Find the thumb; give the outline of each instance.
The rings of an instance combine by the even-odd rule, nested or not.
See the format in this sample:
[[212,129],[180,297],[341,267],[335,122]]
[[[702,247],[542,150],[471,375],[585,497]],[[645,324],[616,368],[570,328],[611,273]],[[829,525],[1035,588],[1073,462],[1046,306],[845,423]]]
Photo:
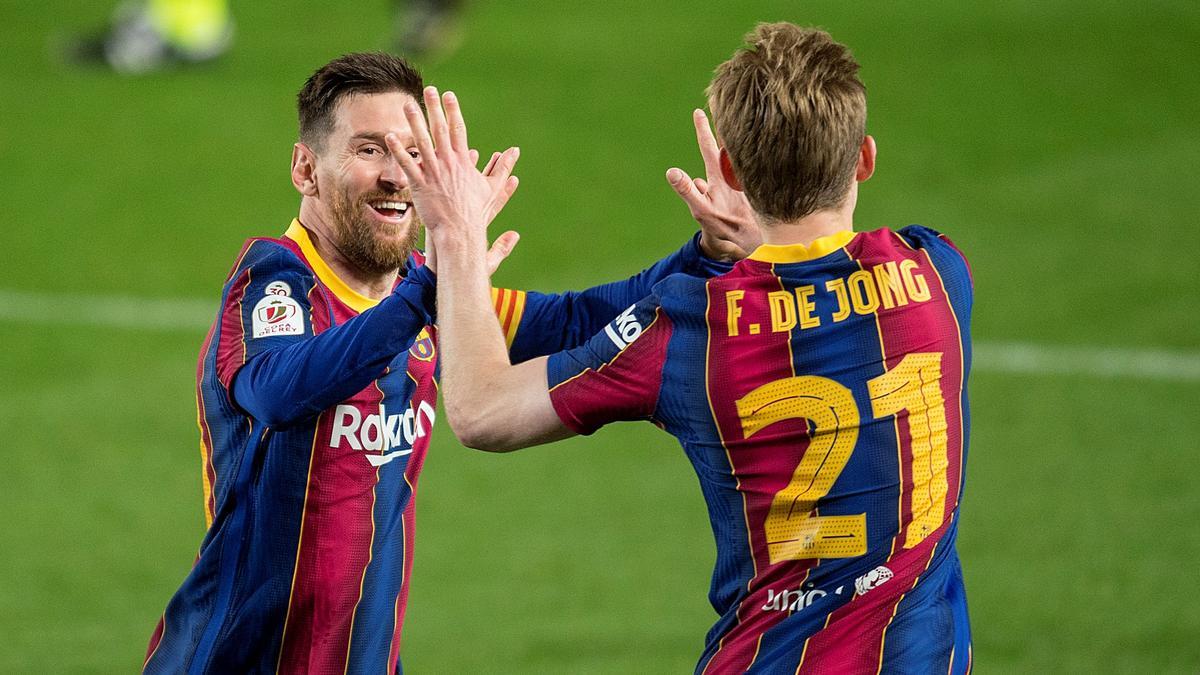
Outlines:
[[686,190],[687,186],[690,181],[688,176],[682,169],[672,167],[666,173],[666,177],[669,183],[681,194]]
[[666,172],[666,178],[672,187],[686,204],[694,217],[703,212],[704,208],[704,197],[692,179],[683,170],[673,167]]

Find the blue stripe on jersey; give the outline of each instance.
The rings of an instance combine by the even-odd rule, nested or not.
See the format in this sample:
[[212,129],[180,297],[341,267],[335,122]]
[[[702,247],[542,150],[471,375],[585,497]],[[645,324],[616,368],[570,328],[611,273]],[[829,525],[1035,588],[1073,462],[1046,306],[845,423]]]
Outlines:
[[665,429],[680,441],[698,476],[717,544],[717,557],[710,585],[709,600],[713,607],[724,614],[708,633],[705,652],[697,673],[716,651],[718,641],[737,620],[730,608],[735,608],[746,590],[745,583],[754,573],[749,534],[745,528],[745,507],[725,448],[720,442],[720,433],[712,417],[706,383],[696,379],[695,358],[704,358],[708,350],[707,311],[700,313],[695,308],[706,307],[708,291],[706,281],[677,275],[666,279],[654,288],[662,297],[664,309],[677,323],[668,347],[656,419],[664,424]]
[[[919,667],[930,672],[965,673],[970,645],[969,623],[960,563],[956,556],[952,556],[943,563],[939,559],[933,562],[916,587],[907,592],[897,607],[894,619],[886,630],[882,654],[885,673],[905,673]],[[942,542],[952,541],[957,524],[957,513]],[[952,545],[939,545],[937,558],[942,558],[944,552],[954,551]],[[930,635],[941,636],[954,635],[954,641],[950,643],[940,639],[930,639]],[[951,663],[952,650],[955,656]]]
[[[816,634],[824,625],[830,613],[853,598],[853,578],[865,568],[870,569],[886,561],[889,540],[896,535],[899,525],[897,507],[900,489],[894,467],[877,466],[877,458],[866,452],[854,452],[829,492],[821,501],[821,516],[864,514],[863,493],[873,493],[866,511],[867,556],[822,559],[809,572],[804,586],[826,591],[822,611],[794,614],[763,634],[758,651],[767,671],[774,665],[799,664],[806,644],[795,636]],[[872,424],[870,396],[866,380],[884,373],[882,346],[875,315],[864,316],[854,313],[837,324],[831,319],[838,306],[835,295],[825,292],[825,282],[855,273],[862,267],[842,248],[822,258],[797,264],[777,264],[772,267],[784,289],[793,294],[798,285],[790,269],[803,267],[803,283],[817,287],[811,298],[816,307],[814,315],[821,319],[820,329],[794,329],[791,334],[793,365],[796,375],[813,375],[835,380],[850,390],[861,414],[858,447],[896,448],[895,430],[889,419]],[[847,379],[846,373],[853,373],[854,380]]]
[[[218,593],[212,612],[212,616],[197,646],[188,673],[208,673],[210,665],[219,668],[220,664],[210,664],[213,646],[225,627],[236,582],[240,581],[237,572],[240,567],[246,522],[250,512],[248,508],[234,510],[227,522],[227,529],[220,548]],[[256,461],[259,433],[251,435],[255,442],[249,443],[236,476],[236,484],[228,489],[235,490],[239,496],[246,496],[243,487],[248,483],[250,469]],[[215,620],[218,616],[223,620]]]
[[[402,586],[406,557],[412,553],[405,550],[404,510],[395,509],[395,504],[407,503],[412,497],[412,490],[404,476],[411,454],[383,465],[378,470],[379,479],[375,487],[375,501],[373,510],[374,530],[370,562],[364,573],[361,596],[355,612],[347,672],[369,672],[377,668],[381,655],[386,661],[394,632],[396,616],[396,598],[393,590]],[[385,391],[403,392],[403,379],[408,379],[406,355],[404,365],[400,366],[397,359],[396,368],[381,380],[381,388]],[[370,626],[370,630],[361,630],[362,626]]]
[[[959,327],[961,344],[963,349],[963,374],[964,382],[969,376],[973,357],[970,324],[973,306],[973,289],[969,268],[962,254],[953,247],[944,236],[928,228],[916,224],[901,229],[899,233],[911,246],[924,248],[939,275]],[[963,441],[961,466],[965,468],[968,456],[970,433],[970,413],[968,389],[962,386],[961,406],[963,430]],[[958,499],[964,493],[965,473],[960,481]]]

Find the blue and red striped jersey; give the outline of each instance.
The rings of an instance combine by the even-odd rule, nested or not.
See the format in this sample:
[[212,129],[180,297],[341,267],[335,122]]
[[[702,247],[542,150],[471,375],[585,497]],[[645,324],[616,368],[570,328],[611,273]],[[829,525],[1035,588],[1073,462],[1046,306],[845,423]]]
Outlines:
[[946,237],[917,225],[899,231],[843,232],[803,246],[763,246],[728,273],[708,280],[676,275],[657,284],[649,297],[629,308],[583,346],[552,355],[547,363],[551,401],[565,425],[584,435],[613,420],[652,420],[679,440],[698,475],[716,541],[717,555],[709,597],[720,617],[708,635],[696,673],[760,672],[765,673],[968,672],[971,660],[970,631],[955,540],[969,430],[967,379],[971,357],[969,326],[973,288],[966,260]]
[[[353,292],[322,260],[301,224],[294,220],[284,237],[248,240],[224,286],[220,311],[202,346],[196,388],[207,530],[193,568],[169,603],[150,643],[144,669],[146,673],[335,672],[400,672],[400,639],[413,560],[416,490],[435,416],[438,372],[433,277],[414,253],[392,295],[378,302]],[[720,271],[718,264],[701,259],[695,238],[684,248],[630,279],[575,293],[551,295],[499,289],[494,292],[497,311],[514,355],[545,354],[582,343],[626,305],[645,295],[656,281],[678,272]]]

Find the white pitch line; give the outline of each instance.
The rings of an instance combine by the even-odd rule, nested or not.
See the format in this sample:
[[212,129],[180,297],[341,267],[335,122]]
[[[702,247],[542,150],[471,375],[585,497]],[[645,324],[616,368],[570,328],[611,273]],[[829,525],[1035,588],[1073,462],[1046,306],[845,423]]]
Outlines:
[[[1104,378],[1124,378],[1161,381],[1200,382],[1200,353],[1151,349],[1131,349],[1094,346],[1073,346],[1010,342],[975,342],[973,370],[977,372],[1034,375],[1074,375]],[[89,326],[145,331],[204,332],[215,317],[217,300],[146,298],[127,296],[86,296],[62,294],[42,294],[0,289],[0,321],[19,324]]]
[[0,321],[42,325],[93,326],[148,331],[178,331],[193,332],[206,330],[216,316],[219,298],[208,301],[190,299],[144,298],[128,296],[93,296],[62,294],[41,294],[0,289]]
[[1129,349],[1094,346],[1070,346],[1027,343],[1011,343],[975,342],[974,347],[973,370],[985,372],[1048,375],[1078,375],[1107,378],[1127,378],[1162,381],[1200,382],[1200,353],[1147,349]]

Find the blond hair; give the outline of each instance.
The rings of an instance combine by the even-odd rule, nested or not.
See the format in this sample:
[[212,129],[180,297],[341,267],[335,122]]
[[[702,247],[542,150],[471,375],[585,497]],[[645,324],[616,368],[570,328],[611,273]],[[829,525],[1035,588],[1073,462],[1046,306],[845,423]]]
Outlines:
[[746,45],[717,68],[707,93],[717,133],[729,156],[734,171],[754,209],[770,221],[792,221],[819,210],[837,207],[845,198],[855,174],[859,149],[865,135],[866,111],[865,87],[858,77],[859,65],[848,50],[825,32],[788,23],[762,23],[746,36]]

